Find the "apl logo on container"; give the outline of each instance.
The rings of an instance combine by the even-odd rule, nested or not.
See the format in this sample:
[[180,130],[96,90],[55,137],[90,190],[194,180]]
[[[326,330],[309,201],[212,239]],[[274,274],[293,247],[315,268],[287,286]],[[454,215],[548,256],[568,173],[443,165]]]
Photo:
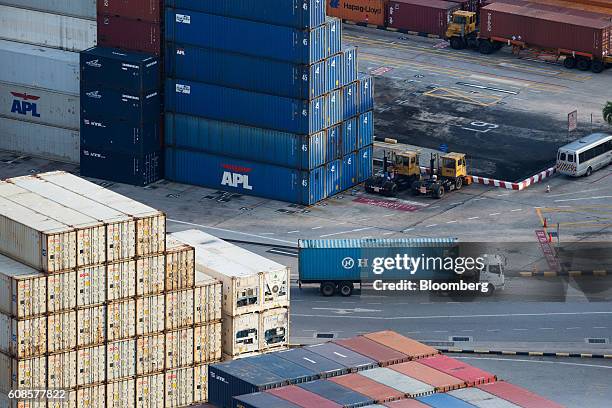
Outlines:
[[32,117],[40,117],[40,115],[37,111],[37,104],[32,101],[36,101],[41,98],[38,96],[30,95],[26,93],[10,92],[15,99],[14,99],[12,104],[11,113],[15,113],[27,116],[29,111]]
[[222,164],[222,168],[229,170],[223,172],[222,178],[221,185],[237,188],[241,187],[247,190],[253,190],[253,187],[249,183],[249,176],[243,173],[249,173],[253,169],[249,168],[240,166],[226,164]]

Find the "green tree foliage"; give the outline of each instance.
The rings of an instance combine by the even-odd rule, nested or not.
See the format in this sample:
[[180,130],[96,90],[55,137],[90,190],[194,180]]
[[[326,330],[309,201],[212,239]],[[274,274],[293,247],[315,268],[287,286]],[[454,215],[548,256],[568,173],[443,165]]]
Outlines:
[[603,110],[603,114],[604,120],[608,122],[611,126],[612,124],[612,101],[608,101],[606,105],[604,106]]

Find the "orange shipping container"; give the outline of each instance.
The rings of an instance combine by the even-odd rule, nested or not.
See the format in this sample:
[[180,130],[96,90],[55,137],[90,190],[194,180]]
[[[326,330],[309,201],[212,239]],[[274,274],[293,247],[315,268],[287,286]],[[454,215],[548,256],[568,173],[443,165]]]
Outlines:
[[385,25],[385,15],[387,0],[327,0],[327,15],[355,22],[364,23],[381,26]]
[[389,368],[410,377],[430,385],[434,387],[436,392],[445,392],[466,387],[467,385],[465,381],[452,376],[430,367],[414,361],[407,362],[389,366]]
[[381,331],[364,335],[366,338],[405,354],[413,359],[427,357],[439,354],[439,350],[391,331]]

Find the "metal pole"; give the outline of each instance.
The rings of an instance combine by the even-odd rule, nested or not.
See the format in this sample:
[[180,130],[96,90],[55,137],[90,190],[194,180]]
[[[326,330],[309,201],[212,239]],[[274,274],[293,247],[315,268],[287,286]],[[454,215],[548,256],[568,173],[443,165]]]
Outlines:
[[560,228],[560,223],[557,223],[557,241],[559,245],[560,243],[560,234],[559,236]]

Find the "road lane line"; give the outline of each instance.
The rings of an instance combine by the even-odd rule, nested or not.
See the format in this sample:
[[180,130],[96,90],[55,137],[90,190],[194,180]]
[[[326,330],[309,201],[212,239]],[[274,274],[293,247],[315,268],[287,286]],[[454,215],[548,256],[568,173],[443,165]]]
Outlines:
[[167,219],[167,221],[179,224],[189,225],[212,230],[226,232],[241,235],[269,240],[287,243],[295,245],[295,242],[293,241],[286,240],[268,237],[260,235],[247,233],[238,231],[216,227],[208,226],[201,224],[194,223],[183,221],[171,219]]
[[[562,316],[576,316],[599,315],[612,315],[612,311],[596,311],[594,312],[561,312],[539,313],[524,313],[502,314],[481,314],[459,315],[434,315],[412,316],[377,317],[361,316],[351,316],[351,318],[358,319],[397,320],[415,320],[438,319],[461,319],[484,318],[500,318],[507,317],[511,318],[518,317],[539,317]],[[336,315],[321,315],[299,314],[292,314],[296,317],[315,317],[319,318],[340,317]]]
[[496,213],[492,213],[488,215],[490,216],[494,216],[502,214],[498,212]]
[[468,220],[472,220],[480,218],[477,216],[472,217],[468,218]]
[[515,209],[511,210],[511,212],[515,212],[522,211],[522,210],[520,207],[519,209]]
[[437,224],[429,224],[431,225],[427,225],[426,228],[429,228],[434,227],[439,225]]
[[452,220],[454,221],[449,221],[445,223],[447,224],[457,223],[459,221],[456,220]]
[[500,361],[517,362],[521,362],[541,364],[556,364],[588,367],[597,368],[612,369],[612,366],[599,365],[593,364],[575,363],[571,363],[559,361],[533,360],[524,359],[506,358],[480,357],[465,357],[459,356],[453,358],[460,359],[464,359],[487,360]]
[[323,228],[322,226],[319,226],[311,228],[313,230],[315,230]]
[[288,231],[287,234],[292,234],[301,232],[298,230],[294,230],[292,231]]
[[585,197],[581,198],[565,199],[561,199],[553,200],[556,202],[566,202],[570,201],[589,200],[596,200],[603,199],[612,198],[612,196],[597,196],[593,197]]

